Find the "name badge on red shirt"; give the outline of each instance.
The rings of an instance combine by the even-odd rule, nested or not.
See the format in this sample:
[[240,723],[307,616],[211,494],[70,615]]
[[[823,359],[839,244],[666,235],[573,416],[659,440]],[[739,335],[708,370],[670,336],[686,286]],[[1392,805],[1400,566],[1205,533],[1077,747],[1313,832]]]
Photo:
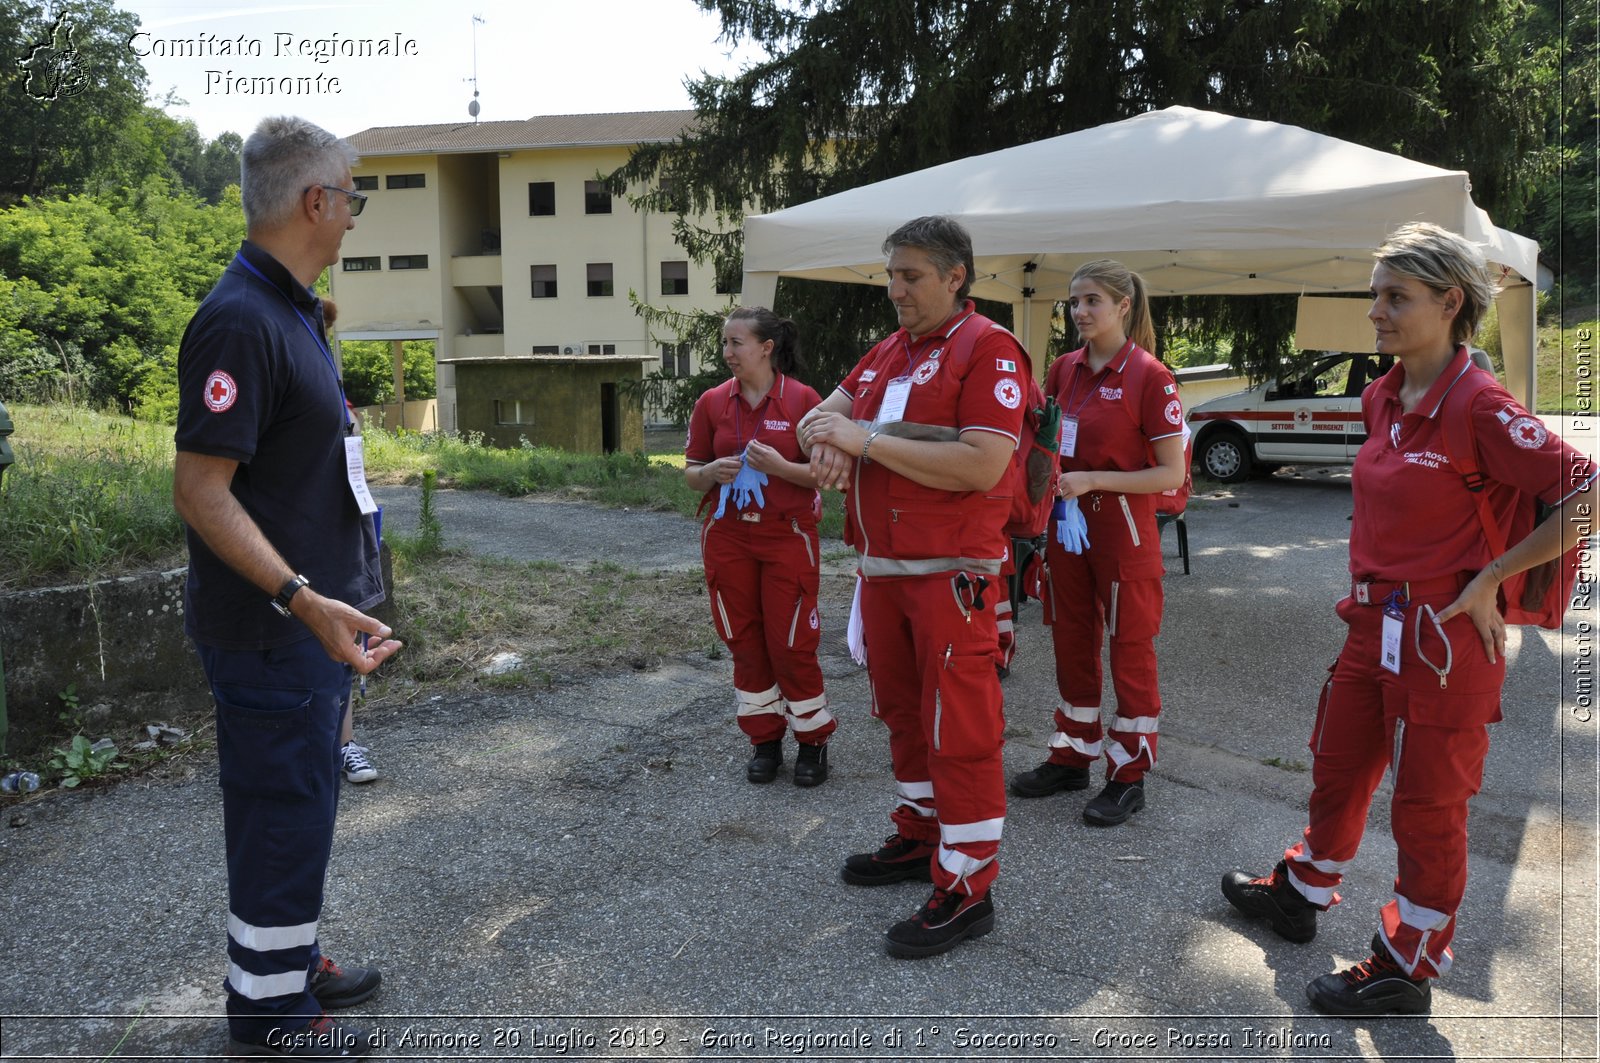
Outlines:
[[902,421],[908,400],[912,383],[911,378],[901,377],[890,381],[887,386],[876,420],[877,424],[884,424]]

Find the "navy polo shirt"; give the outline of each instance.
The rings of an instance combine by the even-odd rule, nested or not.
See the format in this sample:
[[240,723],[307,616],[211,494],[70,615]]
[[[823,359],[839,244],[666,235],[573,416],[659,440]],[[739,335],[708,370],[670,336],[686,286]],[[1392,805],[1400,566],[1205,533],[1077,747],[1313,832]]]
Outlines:
[[[234,260],[200,305],[185,332],[178,356],[179,406],[176,449],[239,461],[230,491],[272,545],[321,594],[365,610],[384,598],[373,521],[361,514],[348,484],[344,444],[347,420],[343,394],[325,342],[321,303],[268,253],[246,240],[239,253],[260,275]],[[223,563],[190,528],[186,530],[190,561],[187,580],[185,630],[195,641],[224,649],[262,649],[290,644],[312,634],[298,620],[282,617],[270,604],[270,598]]]

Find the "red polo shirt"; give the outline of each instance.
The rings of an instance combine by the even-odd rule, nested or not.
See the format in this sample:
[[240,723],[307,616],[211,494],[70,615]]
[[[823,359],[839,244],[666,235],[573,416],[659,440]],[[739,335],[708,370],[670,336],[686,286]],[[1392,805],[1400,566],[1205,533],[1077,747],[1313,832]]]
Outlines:
[[[903,327],[871,349],[838,387],[852,401],[851,417],[864,422],[877,420],[889,383],[905,377],[912,381],[901,422],[945,430],[952,440],[965,431],[989,431],[1018,441],[1022,419],[1021,347],[1011,333],[975,312],[974,302],[966,300],[962,309],[936,330],[914,341]],[[998,560],[1006,556],[1010,540],[1002,533],[1010,510],[1009,482],[1005,474],[990,491],[954,492],[927,487],[875,463],[857,461],[847,506],[847,542],[868,556],[904,560],[937,558]],[[979,330],[970,356],[961,364],[946,355],[961,328]]]
[[[1446,396],[1472,365],[1464,346],[1411,413],[1403,413],[1398,391],[1406,378],[1403,365],[1397,362],[1387,374],[1367,387],[1362,400],[1368,438],[1359,451],[1353,472],[1354,515],[1350,535],[1350,570],[1357,578],[1396,581],[1420,581],[1480,570],[1493,560],[1473,497],[1446,452],[1441,415]],[[1573,479],[1593,476],[1587,462],[1496,384],[1478,393],[1471,407],[1479,464],[1495,512],[1508,513],[1518,487],[1553,505],[1582,485]]]
[[[1183,413],[1172,371],[1130,340],[1099,374],[1089,370],[1086,347],[1061,356],[1049,367],[1044,392],[1055,397],[1065,417],[1076,417],[1079,422],[1075,455],[1061,458],[1062,471],[1138,471],[1151,466],[1149,443],[1183,433]],[[1136,359],[1148,360],[1139,386],[1144,394],[1128,397],[1123,390],[1130,385],[1128,367]]]
[[[766,396],[754,408],[743,398],[737,378],[704,392],[694,407],[685,448],[686,461],[702,463],[741,454],[750,441],[757,439],[778,451],[786,460],[803,464],[808,460],[801,452],[794,427],[801,417],[821,402],[816,390],[779,372]],[[814,489],[801,487],[772,474],[763,490],[765,505],[760,511],[769,518],[802,516],[813,517],[819,497]],[[717,485],[706,494],[714,506],[721,485]]]

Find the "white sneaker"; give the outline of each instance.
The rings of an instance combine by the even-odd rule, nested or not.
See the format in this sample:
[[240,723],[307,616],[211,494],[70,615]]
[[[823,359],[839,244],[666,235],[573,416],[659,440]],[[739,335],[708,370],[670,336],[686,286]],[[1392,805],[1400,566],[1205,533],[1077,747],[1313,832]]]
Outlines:
[[379,774],[367,755],[368,749],[351,741],[342,747],[342,764],[345,776],[349,782],[359,784],[366,783],[376,780]]

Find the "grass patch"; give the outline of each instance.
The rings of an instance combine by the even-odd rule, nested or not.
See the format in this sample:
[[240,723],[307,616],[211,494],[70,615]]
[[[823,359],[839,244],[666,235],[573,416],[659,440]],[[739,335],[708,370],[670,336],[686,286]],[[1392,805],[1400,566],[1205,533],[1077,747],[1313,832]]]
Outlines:
[[[1536,393],[1539,412],[1593,413],[1595,409],[1594,381],[1595,342],[1600,320],[1590,320],[1562,325],[1553,323],[1538,328],[1538,350],[1536,358]],[[1588,372],[1581,379],[1577,371],[1581,359],[1588,367]],[[1581,396],[1579,390],[1580,383],[1584,386]]]
[[[397,682],[434,683],[472,682],[494,689],[550,684],[558,679],[621,668],[642,669],[655,666],[663,657],[702,650],[713,637],[703,578],[696,572],[639,572],[608,562],[571,566],[480,557],[449,551],[420,562],[397,553],[394,562],[397,637],[407,645],[383,670],[377,693]],[[483,668],[499,654],[515,654],[523,660],[520,668],[493,676],[483,675]]]
[[17,405],[8,407],[16,428],[10,439],[17,459],[0,480],[0,503],[5,515],[5,534],[0,536],[0,590],[123,574],[129,571],[182,564],[184,529],[171,504],[173,447],[171,428],[72,406]]
[[[10,439],[18,459],[0,481],[0,501],[5,513],[5,534],[0,536],[0,590],[75,582],[184,563],[183,525],[171,505],[173,448],[171,428],[72,405],[9,405],[16,428]],[[367,429],[365,447],[369,475],[375,483],[421,483],[429,470],[436,472],[438,486],[495,491],[512,497],[535,493],[562,495],[610,507],[675,512],[693,519],[702,499],[683,482],[681,453],[579,455],[547,447],[492,448],[474,438],[442,433],[424,434]],[[844,527],[842,495],[824,493],[822,537],[838,540]]]
[[[367,469],[372,482],[420,484],[425,471],[436,470],[440,487],[491,490],[514,498],[538,492],[562,495],[616,508],[672,512],[695,519],[703,497],[688,487],[683,478],[683,453],[661,450],[650,453],[579,454],[526,443],[512,450],[486,446],[476,434],[392,432],[371,426],[364,431]],[[841,539],[844,527],[843,495],[824,491],[820,531],[823,538]]]

